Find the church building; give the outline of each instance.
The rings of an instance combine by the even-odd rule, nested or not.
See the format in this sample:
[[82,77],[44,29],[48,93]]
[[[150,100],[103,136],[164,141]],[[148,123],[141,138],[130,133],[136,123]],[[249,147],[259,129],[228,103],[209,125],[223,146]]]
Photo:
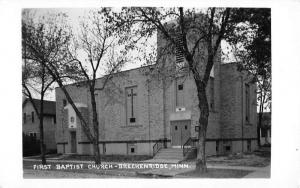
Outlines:
[[[145,73],[152,70],[155,65],[152,65],[115,73],[103,91],[96,91],[96,98],[99,127],[99,144],[101,154],[114,155],[153,155],[157,153],[159,143],[164,143],[162,147],[182,149],[189,139],[196,140],[198,133],[199,108],[196,88],[192,73],[178,74],[171,80],[163,82],[156,77]],[[219,51],[216,57],[207,88],[207,94],[210,111],[207,130],[206,149],[207,155],[216,155],[252,151],[257,148],[257,137],[256,129],[257,125],[256,110],[256,84],[251,82],[251,78],[247,73],[238,71],[236,63],[222,63]],[[68,103],[64,94],[60,88],[56,88],[56,141],[58,153],[93,154],[93,146],[84,133],[80,122],[73,109]],[[75,83],[66,87],[76,105],[92,128],[92,112],[90,96],[88,88],[84,83]],[[178,61],[181,57],[177,54],[164,61]],[[102,85],[104,78],[99,78],[96,82],[96,87]],[[160,48],[162,39],[158,39],[158,55]]]

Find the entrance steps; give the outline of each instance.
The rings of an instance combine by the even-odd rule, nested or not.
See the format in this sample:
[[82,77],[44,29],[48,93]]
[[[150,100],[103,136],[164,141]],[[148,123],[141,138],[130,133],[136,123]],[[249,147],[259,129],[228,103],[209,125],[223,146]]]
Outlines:
[[153,159],[158,160],[176,160],[180,161],[184,159],[183,153],[183,149],[181,148],[162,148],[154,157]]

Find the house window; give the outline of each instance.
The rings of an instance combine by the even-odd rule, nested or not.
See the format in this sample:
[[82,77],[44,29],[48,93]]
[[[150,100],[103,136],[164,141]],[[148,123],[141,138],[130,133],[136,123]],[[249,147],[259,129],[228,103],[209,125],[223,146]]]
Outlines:
[[184,86],[183,79],[181,78],[177,78],[176,81],[176,89],[177,87],[176,92],[176,107],[183,107],[184,105]]
[[65,107],[67,104],[67,100],[65,99],[63,99],[63,106]]
[[248,122],[249,124],[250,120],[250,88],[249,84],[245,84],[246,99],[246,115],[245,119],[246,117],[246,122]]
[[133,124],[137,122],[137,86],[132,87],[126,88],[126,117],[127,125]]
[[31,139],[31,140],[36,141],[37,139],[37,134],[35,132],[31,132],[30,134],[29,132],[29,135]]
[[219,149],[219,141],[216,141],[216,152],[218,155]]
[[128,150],[128,154],[136,154],[137,150],[137,145],[135,144],[129,143],[131,144],[127,144]]
[[214,102],[215,95],[214,86],[215,88],[214,83],[214,78],[212,77],[210,77],[210,109],[213,110],[214,110],[215,106],[215,100]]
[[26,113],[23,113],[23,122],[26,123]]
[[31,115],[32,123],[34,123],[34,112],[32,112]]

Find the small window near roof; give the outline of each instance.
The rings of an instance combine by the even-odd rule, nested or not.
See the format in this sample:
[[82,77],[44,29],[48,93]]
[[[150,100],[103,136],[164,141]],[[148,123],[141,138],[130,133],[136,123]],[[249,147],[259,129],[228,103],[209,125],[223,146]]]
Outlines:
[[178,90],[183,90],[183,84],[179,84],[178,86]]

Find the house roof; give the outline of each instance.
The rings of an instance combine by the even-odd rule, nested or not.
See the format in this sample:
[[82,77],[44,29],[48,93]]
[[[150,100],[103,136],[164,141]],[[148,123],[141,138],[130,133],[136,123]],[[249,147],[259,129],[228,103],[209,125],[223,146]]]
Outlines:
[[[56,113],[56,102],[54,101],[49,101],[45,100],[44,99],[43,108],[44,115],[55,115]],[[33,99],[34,103],[36,105],[38,112],[40,109],[40,107],[41,103],[39,99]],[[23,108],[24,106],[27,102],[30,102],[29,98],[26,98],[23,103]]]

